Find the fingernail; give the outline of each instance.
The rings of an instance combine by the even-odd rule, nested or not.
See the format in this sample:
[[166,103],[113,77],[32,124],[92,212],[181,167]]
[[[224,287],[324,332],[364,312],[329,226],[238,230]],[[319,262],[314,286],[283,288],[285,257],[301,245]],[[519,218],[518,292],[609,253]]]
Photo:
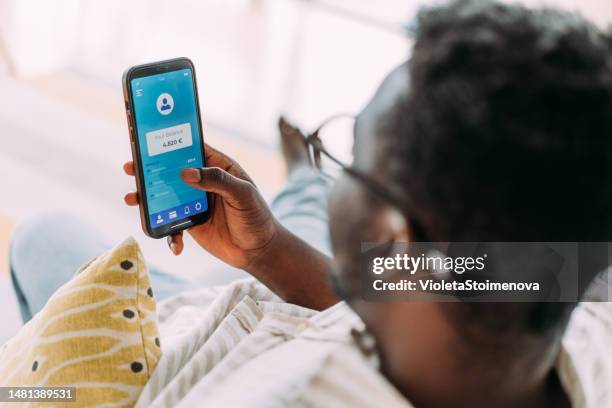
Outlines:
[[189,168],[191,169],[185,169],[181,172],[181,176],[184,181],[189,182],[197,182],[201,181],[201,175],[199,170],[197,169]]
[[172,236],[167,236],[167,244],[171,251],[174,253],[174,247],[173,249],[174,244]]

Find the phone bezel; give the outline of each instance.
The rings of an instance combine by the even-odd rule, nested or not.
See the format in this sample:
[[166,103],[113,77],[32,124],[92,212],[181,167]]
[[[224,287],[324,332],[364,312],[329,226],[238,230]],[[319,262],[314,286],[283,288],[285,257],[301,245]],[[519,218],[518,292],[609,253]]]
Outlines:
[[143,231],[152,238],[161,238],[204,223],[210,218],[212,202],[210,193],[206,192],[207,203],[208,207],[207,211],[155,228],[150,225],[149,217],[148,204],[144,182],[141,154],[141,147],[139,141],[132,92],[131,81],[135,79],[185,69],[190,69],[195,98],[196,116],[197,116],[201,146],[202,160],[205,166],[205,148],[196,74],[192,61],[187,58],[177,58],[168,60],[134,66],[125,71],[123,78],[123,90],[128,121],[135,172],[139,197],[145,197],[140,203],[140,215]]

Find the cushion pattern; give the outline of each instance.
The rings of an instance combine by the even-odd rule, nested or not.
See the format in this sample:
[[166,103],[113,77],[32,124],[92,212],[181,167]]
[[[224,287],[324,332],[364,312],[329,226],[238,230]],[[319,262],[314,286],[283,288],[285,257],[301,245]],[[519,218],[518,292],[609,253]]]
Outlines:
[[72,280],[60,288],[49,300],[43,309],[21,329],[17,335],[0,348],[0,386],[76,387],[76,402],[66,402],[64,406],[130,406],[134,404],[161,357],[160,345],[155,301],[147,268],[136,241],[130,238],[114,248],[85,265]]

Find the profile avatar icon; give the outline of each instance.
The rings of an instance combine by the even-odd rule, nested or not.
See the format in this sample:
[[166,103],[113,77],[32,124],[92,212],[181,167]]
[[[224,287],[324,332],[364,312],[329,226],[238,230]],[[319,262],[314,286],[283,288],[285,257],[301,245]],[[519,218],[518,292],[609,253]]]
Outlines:
[[157,100],[157,108],[159,113],[163,115],[167,115],[171,113],[174,107],[174,103],[173,99],[171,95],[167,93],[163,93],[161,94],[160,94]]

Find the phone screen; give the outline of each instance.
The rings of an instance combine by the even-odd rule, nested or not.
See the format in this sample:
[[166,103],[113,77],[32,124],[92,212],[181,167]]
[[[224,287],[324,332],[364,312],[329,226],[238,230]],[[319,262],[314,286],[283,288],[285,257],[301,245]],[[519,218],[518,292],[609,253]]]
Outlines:
[[191,69],[181,69],[148,76],[131,79],[131,88],[135,123],[140,150],[143,184],[147,202],[148,221],[152,229],[180,225],[182,220],[207,211],[208,205],[206,193],[185,184],[180,177],[180,171],[185,168],[204,167],[203,150],[193,75]]

